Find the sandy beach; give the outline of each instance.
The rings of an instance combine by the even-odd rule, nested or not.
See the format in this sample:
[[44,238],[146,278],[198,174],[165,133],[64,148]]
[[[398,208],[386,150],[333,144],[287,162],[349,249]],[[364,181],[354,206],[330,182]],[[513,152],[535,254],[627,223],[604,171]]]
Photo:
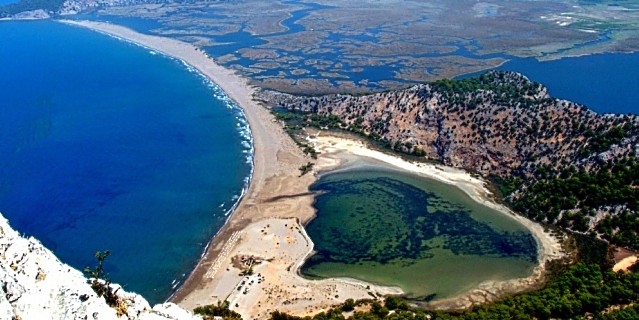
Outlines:
[[[189,44],[173,39],[140,34],[124,27],[99,22],[77,21],[64,21],[69,24],[88,28],[127,40],[183,61],[195,68],[214,82],[243,110],[249,123],[254,143],[254,171],[248,191],[229,220],[213,240],[196,268],[185,283],[170,299],[187,309],[226,300],[246,319],[264,319],[270,311],[279,310],[299,315],[313,314],[351,298],[356,299],[377,297],[387,294],[402,294],[401,289],[374,285],[351,279],[308,280],[299,276],[299,268],[312,252],[313,244],[303,227],[315,214],[312,204],[313,196],[307,189],[317,179],[313,173],[301,176],[298,168],[309,161],[316,162],[314,172],[329,170],[354,157],[371,158],[396,168],[458,186],[478,202],[496,209],[527,226],[538,240],[540,264],[529,278],[498,282],[487,282],[465,295],[437,303],[433,307],[448,308],[464,308],[472,304],[492,300],[507,293],[518,292],[538,283],[543,278],[545,262],[563,256],[559,241],[544,231],[542,227],[512,212],[491,200],[484,182],[461,170],[430,164],[408,162],[399,157],[372,150],[361,141],[341,137],[320,135],[310,139],[320,153],[317,161],[305,156],[284,131],[281,124],[266,109],[251,99],[255,90],[246,80],[232,71],[218,65],[202,51]],[[250,268],[253,275],[239,275]]]
[[486,182],[462,170],[441,165],[411,162],[394,155],[371,149],[362,140],[320,134],[309,139],[321,153],[324,158],[330,158],[327,162],[319,166],[320,170],[329,168],[342,161],[356,157],[361,157],[375,160],[386,164],[390,167],[449,184],[455,185],[479,203],[492,208],[517,221],[529,229],[537,242],[538,248],[539,265],[535,268],[529,277],[509,280],[510,281],[489,281],[482,283],[476,288],[462,295],[447,299],[439,300],[430,303],[429,307],[440,309],[460,309],[467,308],[475,304],[489,302],[509,294],[520,292],[539,284],[545,275],[545,266],[547,262],[565,257],[560,241],[548,232],[540,225],[516,214],[506,207],[494,201],[490,192],[486,187]]
[[[177,40],[141,34],[127,28],[107,23],[87,21],[62,21],[68,24],[84,27],[144,46],[149,49],[181,60],[195,68],[214,82],[243,110],[249,123],[254,143],[254,168],[249,189],[228,221],[212,241],[203,257],[191,275],[170,300],[190,310],[198,306],[210,304],[225,300],[235,301],[231,307],[241,313],[245,319],[264,318],[267,311],[280,310],[289,311],[296,314],[310,314],[330,307],[348,298],[360,299],[378,295],[402,293],[398,288],[384,288],[352,280],[333,279],[322,281],[309,281],[298,276],[297,271],[312,249],[312,243],[301,226],[315,215],[312,205],[313,196],[308,193],[308,187],[315,179],[311,173],[300,177],[299,167],[311,160],[302,153],[267,109],[251,100],[255,89],[232,71],[219,66],[203,52],[191,45]],[[234,297],[241,280],[238,269],[229,267],[233,257],[254,254],[256,249],[267,262],[255,266],[255,272],[265,276],[264,290],[270,284],[269,293],[256,294],[259,290],[253,290],[251,294]],[[272,237],[279,239],[288,237],[283,232],[293,225],[302,231],[293,238],[295,245],[286,246],[264,240],[260,231],[264,222],[280,232]],[[263,295],[272,296],[264,300]]]

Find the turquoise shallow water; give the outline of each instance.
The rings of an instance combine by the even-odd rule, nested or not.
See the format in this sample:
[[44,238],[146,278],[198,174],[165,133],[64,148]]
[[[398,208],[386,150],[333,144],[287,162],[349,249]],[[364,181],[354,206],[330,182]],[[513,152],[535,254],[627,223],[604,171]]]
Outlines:
[[98,250],[112,250],[105,266],[113,281],[123,284],[125,289],[141,293],[152,302],[164,301],[195,264],[208,241],[224,223],[230,210],[245,189],[250,175],[252,150],[251,139],[242,112],[229,101],[219,89],[179,61],[155,54],[146,49],[94,32],[49,21],[0,23],[0,152],[0,210],[17,230],[39,239],[65,262],[79,269],[95,264],[94,253]]
[[302,272],[310,277],[349,277],[386,285],[400,286],[411,299],[434,299],[450,297],[464,292],[487,280],[505,280],[529,276],[537,262],[537,246],[534,238],[526,228],[508,216],[477,203],[457,187],[364,163],[353,168],[324,175],[310,188],[318,193],[315,204],[318,216],[307,225],[307,232],[314,242],[316,254],[305,263]]

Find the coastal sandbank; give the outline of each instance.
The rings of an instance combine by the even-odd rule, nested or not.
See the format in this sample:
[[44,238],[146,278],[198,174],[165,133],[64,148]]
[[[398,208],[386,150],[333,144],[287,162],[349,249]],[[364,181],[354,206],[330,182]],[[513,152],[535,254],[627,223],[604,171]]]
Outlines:
[[[85,27],[130,41],[180,60],[195,68],[214,82],[243,110],[249,123],[254,143],[254,169],[249,189],[228,221],[212,241],[203,257],[187,280],[170,300],[188,309],[229,299],[231,309],[240,312],[245,319],[266,318],[271,311],[280,310],[299,315],[315,314],[349,298],[358,299],[387,294],[401,294],[400,288],[378,286],[351,279],[308,280],[299,276],[299,269],[314,247],[302,226],[315,216],[312,197],[307,188],[317,179],[312,173],[299,177],[298,168],[309,161],[316,162],[315,171],[332,170],[354,156],[374,159],[396,168],[458,186],[477,201],[511,216],[529,228],[538,240],[540,264],[529,278],[483,283],[478,288],[462,296],[437,302],[434,306],[444,308],[462,308],[474,303],[484,302],[508,293],[520,291],[538,283],[543,276],[545,262],[562,256],[559,241],[536,224],[511,212],[506,208],[492,201],[483,181],[464,171],[437,165],[408,162],[396,156],[372,150],[361,141],[339,137],[321,135],[311,139],[320,153],[317,161],[305,156],[284,131],[281,123],[277,122],[267,109],[259,105],[252,98],[256,89],[248,84],[247,80],[232,71],[218,65],[202,51],[191,45],[177,40],[141,34],[121,26],[91,21],[64,21],[69,24]],[[261,262],[250,267],[259,278],[240,276],[237,260],[250,257]]]
[[[231,298],[230,294],[237,290],[239,269],[229,268],[232,258],[244,254],[244,248],[258,251],[272,261],[255,266],[255,272],[265,276],[266,284],[277,279],[285,286],[277,298],[272,299],[270,307],[260,298],[234,303],[231,308],[238,311],[246,318],[266,317],[266,311],[281,310],[299,314],[310,314],[329,307],[349,298],[360,299],[378,295],[402,293],[400,289],[379,287],[352,280],[333,279],[317,282],[300,278],[296,273],[306,256],[310,254],[312,243],[305,232],[301,233],[303,240],[295,238],[300,244],[308,242],[309,246],[278,246],[268,241],[262,241],[262,233],[256,232],[256,223],[270,223],[274,229],[285,230],[290,222],[302,230],[301,225],[309,221],[315,214],[312,204],[313,196],[307,192],[315,178],[310,174],[300,177],[298,168],[312,159],[302,153],[267,109],[257,104],[252,98],[255,88],[249,85],[246,80],[232,71],[218,65],[202,51],[187,43],[172,39],[141,34],[124,27],[103,22],[85,21],[61,21],[68,24],[83,27],[125,40],[180,60],[196,69],[215,83],[243,110],[249,123],[254,145],[253,173],[248,190],[227,222],[211,242],[199,263],[185,282],[169,300],[191,310],[198,306],[212,304]],[[306,302],[296,298],[298,292],[314,298]],[[267,271],[267,267],[273,270],[273,274]],[[248,299],[259,295],[247,295]],[[294,266],[289,265],[291,261],[296,261]],[[329,295],[336,291],[342,294]]]

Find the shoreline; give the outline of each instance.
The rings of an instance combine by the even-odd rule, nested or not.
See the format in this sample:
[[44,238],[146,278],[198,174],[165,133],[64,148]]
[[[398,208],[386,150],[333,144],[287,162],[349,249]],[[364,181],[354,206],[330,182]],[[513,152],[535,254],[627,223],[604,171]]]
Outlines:
[[[540,264],[529,278],[497,282],[491,281],[480,284],[478,288],[451,300],[430,304],[437,308],[465,308],[474,303],[486,302],[500,296],[525,290],[543,279],[545,262],[563,256],[557,240],[544,231],[542,227],[518,215],[489,199],[490,192],[484,187],[484,181],[473,177],[468,172],[439,165],[411,163],[396,156],[369,149],[360,141],[334,137],[319,137],[313,140],[321,154],[316,161],[305,156],[266,108],[259,105],[252,97],[256,89],[248,84],[247,80],[233,71],[217,65],[207,54],[190,44],[169,38],[140,34],[128,28],[103,22],[83,21],[60,21],[64,23],[101,32],[177,59],[197,70],[220,88],[244,113],[249,125],[253,142],[253,169],[247,190],[224,225],[210,241],[195,268],[169,300],[189,309],[226,300],[231,302],[230,307],[247,318],[264,318],[272,311],[278,310],[304,316],[317,313],[350,298],[357,299],[376,297],[387,294],[402,294],[402,289],[375,285],[353,279],[335,278],[320,280],[307,280],[299,275],[299,269],[312,252],[313,244],[302,226],[316,216],[313,206],[314,197],[307,189],[316,179],[314,173],[337,168],[348,157],[367,157],[381,161],[390,166],[457,186],[478,202],[509,215],[529,229],[538,243]],[[239,275],[243,260],[248,257],[260,262],[249,267],[264,278],[255,278]],[[299,177],[298,168],[309,161],[316,162],[313,173]]]
[[434,301],[427,304],[428,307],[438,309],[464,309],[476,304],[489,302],[504,296],[524,291],[543,281],[546,273],[545,265],[551,261],[563,258],[565,254],[558,239],[545,230],[544,227],[514,212],[505,206],[494,201],[489,190],[485,187],[486,181],[473,176],[467,171],[442,165],[420,162],[413,162],[391,154],[369,148],[366,142],[361,139],[344,138],[330,135],[308,139],[323,153],[335,154],[344,153],[381,162],[393,169],[402,171],[455,186],[464,192],[476,202],[480,204],[493,209],[516,221],[532,233],[538,247],[538,261],[530,276],[502,281],[486,281],[481,283],[474,289],[462,294],[452,297]]
[[[267,306],[255,308],[256,297],[248,296],[252,302],[238,306],[236,301],[230,307],[241,313],[245,318],[266,317],[268,311],[280,310],[301,314],[313,314],[331,307],[348,298],[360,299],[389,294],[402,294],[401,289],[377,286],[352,279],[330,279],[318,281],[309,281],[294,274],[311,251],[312,243],[300,225],[311,219],[315,214],[312,204],[313,196],[305,191],[315,179],[311,173],[300,178],[298,168],[310,160],[294,143],[267,109],[257,104],[252,98],[255,88],[249,85],[246,80],[233,71],[217,65],[208,55],[190,44],[173,39],[141,34],[125,27],[101,22],[63,20],[59,22],[100,32],[179,60],[198,71],[221,88],[228,97],[243,110],[250,127],[253,140],[253,171],[247,192],[225,224],[211,240],[196,266],[181,286],[168,299],[191,311],[197,306],[213,304],[221,300],[235,301],[245,296],[232,296],[233,290],[243,278],[230,268],[222,268],[241,251],[269,257],[265,259],[271,266],[259,266],[256,270],[268,276],[271,291],[285,292],[288,299],[270,299],[273,310]],[[292,248],[281,248],[278,242],[265,246],[263,234],[257,231],[257,227],[266,228],[265,224],[279,229],[276,238],[291,242]],[[271,267],[271,271],[263,271],[264,267]]]
[[249,85],[247,81],[233,71],[217,65],[206,53],[187,43],[168,38],[142,34],[125,27],[104,22],[59,20],[59,22],[74,26],[86,28],[125,41],[129,42],[178,60],[195,69],[218,87],[242,110],[250,128],[253,145],[253,166],[248,186],[245,193],[227,219],[224,225],[216,234],[206,246],[206,250],[191,274],[182,285],[168,300],[173,301],[178,301],[185,295],[183,291],[188,291],[190,284],[198,277],[208,260],[220,250],[219,245],[229,239],[233,232],[243,229],[250,221],[244,217],[234,218],[237,214],[251,206],[251,198],[258,194],[266,179],[268,173],[279,172],[282,168],[272,161],[268,161],[269,157],[277,158],[278,151],[284,148],[298,152],[293,156],[301,157],[301,153],[290,139],[282,139],[283,132],[280,127],[272,123],[272,117],[266,109],[258,105],[252,99],[255,88]]

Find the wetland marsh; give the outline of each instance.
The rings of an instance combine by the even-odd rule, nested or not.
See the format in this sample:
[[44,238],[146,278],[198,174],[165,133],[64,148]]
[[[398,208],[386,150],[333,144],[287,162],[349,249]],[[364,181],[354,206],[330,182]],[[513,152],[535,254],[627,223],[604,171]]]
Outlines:
[[452,77],[497,67],[509,60],[527,57],[550,59],[604,52],[632,52],[639,49],[639,13],[634,2],[542,1],[512,1],[498,0],[489,2],[463,1],[405,1],[399,2],[390,0],[356,2],[340,0],[319,0],[310,2],[294,0],[260,1],[249,1],[149,4],[104,8],[85,18],[104,20],[125,25],[142,32],[177,38],[198,45],[222,65],[239,71],[258,86],[287,92],[308,94],[358,92],[391,89],[414,83]]

